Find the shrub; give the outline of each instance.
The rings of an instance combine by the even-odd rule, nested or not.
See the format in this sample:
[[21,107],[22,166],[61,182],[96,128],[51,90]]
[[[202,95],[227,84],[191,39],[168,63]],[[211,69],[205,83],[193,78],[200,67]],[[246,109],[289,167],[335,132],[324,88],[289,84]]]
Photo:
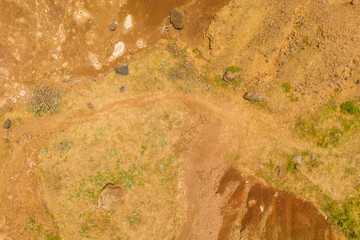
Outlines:
[[29,101],[29,107],[32,112],[33,112],[34,116],[39,116],[43,113],[46,113],[51,114],[57,111],[58,111],[58,107],[60,103],[61,97],[61,93],[60,89],[54,88],[51,87],[45,84],[42,84],[34,89],[31,94],[31,97]]
[[341,104],[340,106],[343,111],[348,113],[351,114],[355,115],[356,114],[359,112],[359,108],[354,102],[350,101],[346,101],[346,102]]

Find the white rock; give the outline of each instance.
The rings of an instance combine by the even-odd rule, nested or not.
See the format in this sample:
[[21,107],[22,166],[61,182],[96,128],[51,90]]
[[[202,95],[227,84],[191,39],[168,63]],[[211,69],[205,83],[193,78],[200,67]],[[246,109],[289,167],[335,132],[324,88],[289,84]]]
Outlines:
[[123,42],[119,42],[115,45],[114,50],[114,51],[112,55],[112,56],[116,58],[117,57],[121,55],[125,49],[125,46]]
[[98,59],[97,55],[91,52],[89,52],[88,55],[89,59],[95,68],[95,69],[100,70],[102,68],[102,64],[98,61]]
[[130,29],[132,26],[132,16],[129,14],[130,15],[126,15],[128,16],[126,17],[124,25],[125,29]]

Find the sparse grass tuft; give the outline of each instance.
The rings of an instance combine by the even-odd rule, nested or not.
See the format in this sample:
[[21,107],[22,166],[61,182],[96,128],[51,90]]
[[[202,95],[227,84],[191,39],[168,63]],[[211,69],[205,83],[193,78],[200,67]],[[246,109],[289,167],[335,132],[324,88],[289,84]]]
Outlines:
[[31,111],[33,112],[34,116],[38,117],[42,114],[51,114],[57,112],[61,99],[62,95],[60,89],[51,87],[45,84],[42,84],[34,89],[31,94],[31,97],[28,104]]

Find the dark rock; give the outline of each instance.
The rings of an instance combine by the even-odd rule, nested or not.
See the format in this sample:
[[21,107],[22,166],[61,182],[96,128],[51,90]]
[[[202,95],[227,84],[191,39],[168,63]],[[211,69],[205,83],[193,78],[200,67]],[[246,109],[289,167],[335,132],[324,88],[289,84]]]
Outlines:
[[126,87],[125,86],[121,86],[120,91],[120,92],[124,92],[126,89]]
[[360,79],[355,82],[356,85],[360,85]]
[[116,24],[113,23],[109,25],[109,30],[111,31],[115,31],[117,27]]
[[92,103],[90,102],[88,102],[87,105],[88,108],[92,110],[94,109],[94,107]]
[[114,67],[114,69],[116,73],[116,74],[125,75],[129,75],[129,72],[128,65],[124,65],[120,66]]
[[359,5],[360,3],[360,1],[358,0],[353,0],[349,3],[352,5]]
[[244,96],[243,96],[245,100],[252,101],[254,101],[259,102],[263,100],[263,97],[261,93],[257,92],[247,92],[247,94],[246,92]]
[[9,119],[8,119],[4,122],[3,127],[5,129],[9,129],[12,125],[12,121]]
[[232,81],[237,77],[237,73],[234,73],[228,70],[228,71],[225,72],[223,76],[224,81],[228,82]]
[[123,204],[124,200],[124,195],[125,193],[123,188],[119,185],[111,184],[107,184],[103,189],[99,195],[98,200],[98,207],[111,211],[113,211],[120,207]]
[[8,138],[4,138],[4,143],[8,143],[9,141],[9,139]]
[[184,25],[184,15],[179,9],[175,8],[171,11],[170,17],[170,21],[172,25],[174,28],[179,30],[183,29]]

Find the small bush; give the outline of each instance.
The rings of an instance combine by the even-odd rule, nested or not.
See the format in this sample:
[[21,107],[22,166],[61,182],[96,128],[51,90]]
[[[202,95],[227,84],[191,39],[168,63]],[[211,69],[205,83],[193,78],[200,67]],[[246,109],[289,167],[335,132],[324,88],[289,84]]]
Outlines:
[[340,106],[343,111],[353,115],[357,114],[359,112],[359,108],[354,102],[350,101],[346,101],[346,102],[341,104]]
[[51,114],[58,111],[58,107],[60,103],[61,97],[61,92],[58,88],[53,88],[45,84],[42,84],[34,89],[31,94],[31,97],[29,103],[29,107],[32,112],[33,112],[34,116],[39,116],[43,113]]

